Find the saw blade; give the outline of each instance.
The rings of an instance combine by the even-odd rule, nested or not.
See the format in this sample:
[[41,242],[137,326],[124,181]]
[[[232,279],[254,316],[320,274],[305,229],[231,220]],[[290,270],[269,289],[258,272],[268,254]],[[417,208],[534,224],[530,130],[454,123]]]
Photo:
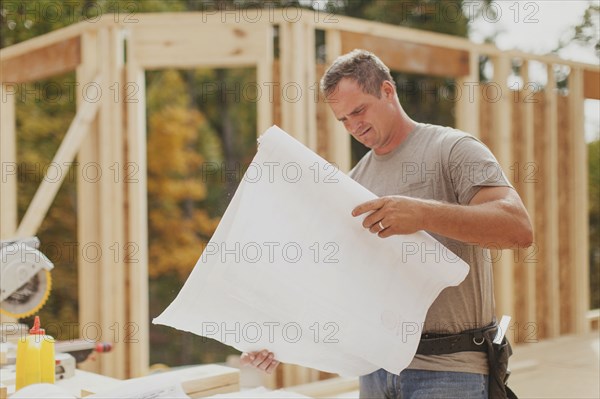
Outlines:
[[49,270],[39,270],[31,279],[12,294],[0,303],[0,312],[14,318],[21,318],[33,315],[44,305],[48,298],[51,288],[51,276]]

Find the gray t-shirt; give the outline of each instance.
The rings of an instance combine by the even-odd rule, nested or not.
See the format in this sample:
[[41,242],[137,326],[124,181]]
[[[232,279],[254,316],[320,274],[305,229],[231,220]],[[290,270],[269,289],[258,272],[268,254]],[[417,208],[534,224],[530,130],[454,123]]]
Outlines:
[[[453,204],[468,205],[480,188],[486,186],[511,186],[492,153],[486,146],[475,138],[457,129],[419,123],[402,143],[390,153],[378,156],[372,151],[368,152],[350,172],[351,177],[378,196],[402,195],[411,197],[436,200]],[[438,241],[469,264],[470,270],[465,280],[458,286],[444,289],[429,309],[421,333],[456,333],[469,329],[486,326],[494,320],[493,280],[490,253],[488,249],[430,233]],[[463,352],[437,356],[416,356],[408,368],[441,371],[470,372],[488,374],[487,356],[480,352]],[[433,248],[421,248],[424,259],[435,262],[435,256],[444,256],[444,251],[437,251]]]

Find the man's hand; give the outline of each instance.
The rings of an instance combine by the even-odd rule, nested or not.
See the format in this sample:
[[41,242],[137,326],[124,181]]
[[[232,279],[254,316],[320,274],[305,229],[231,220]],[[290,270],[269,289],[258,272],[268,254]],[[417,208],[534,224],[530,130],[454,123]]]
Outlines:
[[401,196],[388,196],[366,202],[356,207],[351,213],[355,217],[365,213],[371,213],[363,220],[363,226],[368,229],[373,233],[377,233],[379,237],[385,238],[397,234],[411,234],[423,229],[423,206],[424,201],[419,199]]
[[528,213],[516,191],[510,187],[496,186],[498,187],[481,187],[471,200],[468,205],[451,204],[439,201],[413,198],[401,196],[391,196],[383,197],[360,204],[352,212],[353,217],[369,213],[362,223],[364,227],[384,238],[397,234],[410,234],[423,230],[467,243],[476,244],[486,248],[502,249],[513,248],[526,248],[533,244],[533,232]]
[[266,350],[264,350],[257,352],[243,353],[240,358],[240,362],[242,366],[252,366],[262,370],[269,374],[273,372],[279,364],[280,362],[274,359],[274,354]]

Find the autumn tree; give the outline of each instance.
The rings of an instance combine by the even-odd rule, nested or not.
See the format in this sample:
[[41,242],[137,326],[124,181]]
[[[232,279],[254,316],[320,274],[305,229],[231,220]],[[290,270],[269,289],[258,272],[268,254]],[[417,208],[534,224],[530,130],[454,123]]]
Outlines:
[[148,92],[148,104],[153,113],[149,116],[148,135],[148,195],[150,200],[148,206],[150,230],[153,234],[149,235],[150,251],[150,276],[155,277],[172,271],[184,278],[188,275],[218,223],[218,219],[211,218],[205,209],[199,206],[207,196],[207,186],[203,180],[202,171],[204,159],[198,148],[198,144],[208,132],[201,134],[201,128],[205,122],[204,117],[199,111],[189,107],[189,99],[181,76],[177,71],[169,70],[162,74],[161,84],[150,86]]

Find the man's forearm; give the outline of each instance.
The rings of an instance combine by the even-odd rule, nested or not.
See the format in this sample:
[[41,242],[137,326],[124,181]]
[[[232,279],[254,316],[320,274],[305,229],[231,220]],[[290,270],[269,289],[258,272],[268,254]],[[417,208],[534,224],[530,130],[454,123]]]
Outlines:
[[423,225],[422,229],[464,242],[477,244],[484,247],[501,249],[531,246],[533,235],[527,214],[522,212],[519,205],[508,199],[502,199],[475,205],[458,205],[445,203],[437,201],[423,201],[422,205]]

